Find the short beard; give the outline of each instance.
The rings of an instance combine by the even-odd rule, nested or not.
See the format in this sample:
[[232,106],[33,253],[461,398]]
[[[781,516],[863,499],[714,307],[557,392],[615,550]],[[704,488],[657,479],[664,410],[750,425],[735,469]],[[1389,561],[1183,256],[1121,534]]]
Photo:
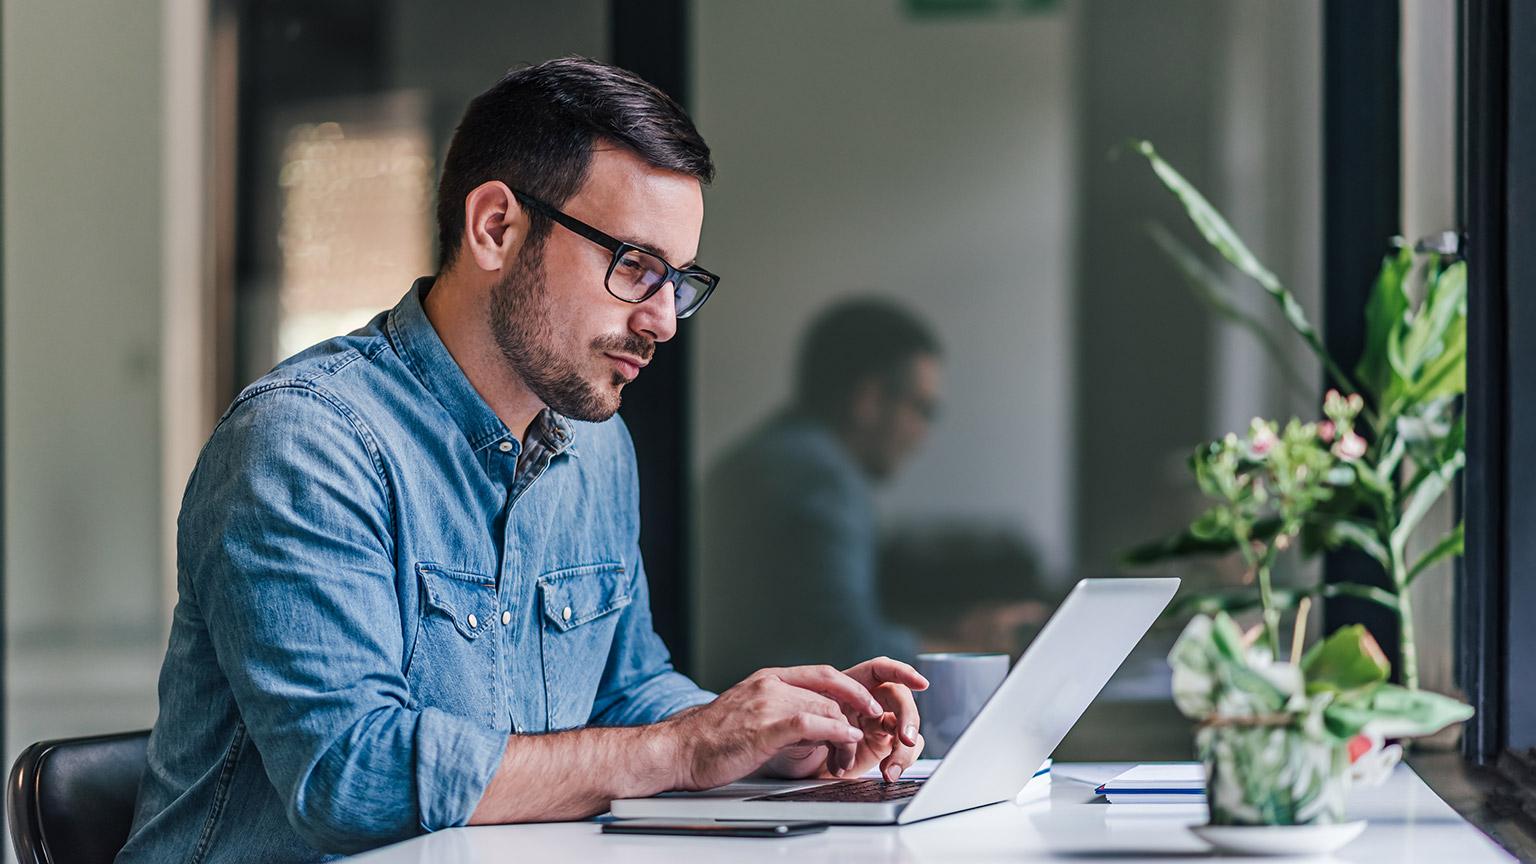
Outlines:
[[[580,358],[560,357],[556,350],[557,335],[549,317],[544,268],[543,239],[530,247],[525,247],[490,292],[491,329],[494,338],[509,368],[541,402],[560,415],[581,421],[600,422],[613,417],[620,405],[620,390],[627,380],[615,370],[609,386],[600,389],[581,375]],[[599,337],[591,346],[594,353],[610,352],[630,355],[646,361],[654,351],[654,343],[636,333]]]

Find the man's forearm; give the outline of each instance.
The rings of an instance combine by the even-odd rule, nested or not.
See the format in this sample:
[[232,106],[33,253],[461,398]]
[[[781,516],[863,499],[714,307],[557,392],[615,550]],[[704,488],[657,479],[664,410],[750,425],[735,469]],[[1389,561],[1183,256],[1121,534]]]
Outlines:
[[510,738],[499,767],[469,822],[473,824],[486,824],[552,821],[586,818],[604,811],[613,798],[642,797],[675,788],[682,756],[671,733],[662,723],[649,726],[578,729],[543,735],[515,735]]

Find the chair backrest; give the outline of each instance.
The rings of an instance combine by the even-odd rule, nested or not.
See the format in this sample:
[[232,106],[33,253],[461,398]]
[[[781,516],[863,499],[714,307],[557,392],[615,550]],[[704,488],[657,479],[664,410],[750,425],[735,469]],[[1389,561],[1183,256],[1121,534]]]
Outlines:
[[108,735],[43,741],[31,745],[19,755],[11,770],[6,795],[8,823],[19,864],[111,864],[129,836],[139,782],[146,765],[148,730]]

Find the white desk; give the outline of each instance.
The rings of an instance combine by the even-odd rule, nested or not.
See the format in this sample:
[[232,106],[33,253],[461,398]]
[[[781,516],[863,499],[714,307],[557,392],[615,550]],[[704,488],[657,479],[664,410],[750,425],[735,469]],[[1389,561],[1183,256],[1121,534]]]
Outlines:
[[[381,849],[354,859],[367,864],[478,864],[599,861],[648,862],[847,862],[851,864],[1073,860],[1170,864],[1183,861],[1210,861],[1209,848],[1184,827],[1206,821],[1204,805],[1096,804],[1092,786],[1128,766],[1057,765],[1050,797],[1020,806],[1000,804],[900,827],[835,826],[820,834],[774,839],[602,835],[594,822],[451,829]],[[1330,858],[1306,860],[1424,864],[1502,862],[1514,860],[1435,795],[1407,766],[1401,766],[1382,787],[1354,789],[1351,799],[1351,817],[1371,820],[1365,833]],[[1088,778],[1089,782],[1067,779],[1066,774]]]

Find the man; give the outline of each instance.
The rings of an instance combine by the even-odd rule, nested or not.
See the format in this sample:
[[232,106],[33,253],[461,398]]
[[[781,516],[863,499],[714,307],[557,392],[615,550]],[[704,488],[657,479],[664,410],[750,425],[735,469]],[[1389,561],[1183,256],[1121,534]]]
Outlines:
[[314,861],[465,823],[577,819],[603,811],[609,799],[715,786],[760,770],[787,776],[840,776],[878,766],[894,778],[922,747],[909,689],[926,685],[908,666],[880,658],[840,672],[828,667],[762,670],[716,698],[674,671],[652,626],[638,540],[634,456],[627,432],[614,415],[623,388],[706,297],[717,279],[693,264],[702,222],[701,184],[713,175],[707,147],[676,103],[629,73],[573,57],[514,72],[470,104],[446,156],[438,198],[442,267],[364,329],[302,352],[244,391],[220,422],[189,481],[178,527],[178,598],[132,834],[118,861]]
[[760,665],[793,664],[824,656],[828,662],[881,654],[908,658],[917,652],[915,635],[883,618],[877,588],[878,533],[872,485],[891,476],[926,436],[940,394],[939,343],[925,323],[895,304],[879,298],[844,301],[821,315],[806,333],[798,357],[794,402],[724,454],[705,477],[701,511],[703,548],[699,636],[703,682],[731,682]]

